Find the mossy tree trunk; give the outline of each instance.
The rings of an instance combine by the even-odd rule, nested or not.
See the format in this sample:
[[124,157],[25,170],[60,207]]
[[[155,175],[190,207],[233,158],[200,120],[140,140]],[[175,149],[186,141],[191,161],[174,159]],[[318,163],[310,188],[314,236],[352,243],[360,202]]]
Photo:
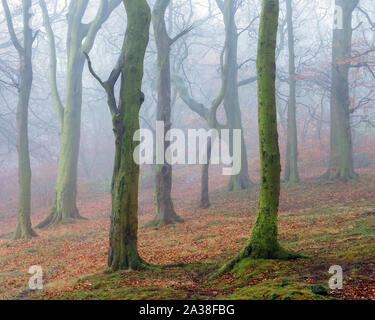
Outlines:
[[124,61],[121,65],[121,86],[119,106],[112,115],[116,146],[115,160],[112,184],[112,207],[108,261],[108,266],[113,270],[139,269],[144,264],[138,253],[137,246],[138,218],[138,195],[139,165],[133,160],[133,154],[139,142],[133,141],[133,136],[139,128],[139,111],[144,99],[141,89],[143,74],[143,65],[145,53],[149,38],[149,30],[151,19],[150,8],[145,0],[123,0],[128,19],[123,48],[124,52]]
[[[342,9],[342,29],[340,21],[333,31],[332,54],[331,91],[331,107],[330,111],[331,117],[330,136],[330,153],[329,168],[324,177],[333,180],[340,180],[345,181],[353,179],[357,176],[354,170],[352,140],[350,122],[350,107],[349,84],[348,78],[351,60],[352,36],[352,15],[354,10],[358,4],[359,0],[335,0],[336,7]],[[340,20],[341,14],[337,14]]]
[[14,30],[12,19],[8,4],[6,0],[2,0],[4,10],[7,22],[8,29],[12,42],[18,53],[20,66],[20,75],[19,92],[17,108],[17,133],[18,169],[19,192],[17,222],[16,228],[12,239],[25,239],[33,237],[37,235],[32,228],[30,215],[31,211],[31,173],[28,134],[28,112],[31,89],[33,80],[32,59],[32,45],[35,39],[30,26],[31,16],[30,12],[32,5],[32,0],[22,0],[23,41],[23,46],[18,40]]
[[[225,41],[225,51],[227,68],[223,69],[223,77],[227,77],[227,86],[224,97],[223,103],[227,120],[227,127],[230,129],[240,129],[242,132],[242,124],[240,107],[239,103],[238,82],[238,65],[237,61],[238,55],[238,37],[237,28],[235,20],[235,13],[236,15],[238,1],[234,0],[219,0],[217,3],[224,17],[226,43]],[[241,136],[241,169],[239,174],[231,176],[227,188],[230,191],[240,190],[249,188],[253,184],[250,179],[248,173],[248,166],[246,145],[243,134]],[[229,142],[230,153],[233,154],[233,140],[232,138],[233,132],[231,132]]]
[[259,31],[257,62],[258,88],[258,114],[260,157],[260,188],[258,204],[258,211],[250,237],[247,243],[237,256],[222,266],[217,273],[218,274],[227,271],[243,258],[250,257],[257,259],[285,259],[297,256],[281,247],[278,241],[278,211],[280,188],[280,174],[281,170],[278,140],[276,103],[275,92],[275,82],[276,66],[275,59],[276,41],[278,25],[279,5],[279,0],[263,0]]
[[[102,25],[108,18],[110,14],[121,2],[121,0],[102,0],[96,16],[89,24],[82,24],[82,19],[86,11],[89,0],[70,1],[68,17],[67,51],[68,61],[66,83],[66,94],[64,108],[59,102],[58,98],[54,99],[55,106],[62,127],[60,128],[61,136],[60,152],[58,170],[58,175],[55,190],[55,194],[52,206],[49,214],[45,220],[38,224],[37,228],[44,228],[63,223],[70,223],[77,219],[82,219],[78,211],[76,203],[77,191],[77,175],[80,140],[81,114],[82,102],[82,80],[85,61],[84,53],[90,52],[93,46],[95,38]],[[51,30],[47,11],[41,2],[45,27],[46,27],[50,45],[50,75],[52,91],[56,97],[57,91],[57,86],[55,81],[56,75],[55,61],[56,57],[56,51],[54,43],[54,36]]]
[[297,136],[296,113],[296,85],[295,62],[294,37],[293,18],[292,0],[286,0],[287,18],[288,39],[289,59],[289,92],[287,130],[287,146],[286,150],[285,181],[293,184],[299,182],[298,165],[298,143]]
[[[157,48],[157,59],[158,73],[157,86],[158,90],[157,113],[156,120],[164,123],[162,135],[164,140],[166,134],[171,128],[171,86],[170,63],[170,47],[174,41],[169,36],[166,29],[165,16],[166,10],[171,0],[156,0],[152,14],[152,18],[155,40]],[[169,224],[183,220],[176,214],[171,196],[172,186],[172,165],[164,161],[164,163],[156,163],[155,176],[154,197],[156,213],[155,224]],[[156,144],[156,151],[164,155],[170,145],[170,141],[165,141],[162,145]]]

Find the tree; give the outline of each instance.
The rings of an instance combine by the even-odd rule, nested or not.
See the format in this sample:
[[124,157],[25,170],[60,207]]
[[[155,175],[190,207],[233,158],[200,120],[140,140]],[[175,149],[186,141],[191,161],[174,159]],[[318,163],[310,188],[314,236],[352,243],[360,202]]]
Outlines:
[[112,208],[108,264],[113,270],[122,269],[137,269],[142,265],[142,260],[139,256],[137,249],[138,207],[138,192],[139,166],[133,161],[133,154],[137,144],[133,139],[134,134],[139,128],[139,110],[144,98],[141,88],[143,75],[143,62],[149,38],[149,30],[151,17],[150,10],[146,0],[123,0],[127,14],[128,22],[124,43],[125,59],[122,68],[121,89],[119,107],[119,112],[113,119],[116,144],[116,149],[114,171],[112,183]]
[[275,88],[276,66],[275,59],[276,41],[278,25],[279,5],[279,0],[263,0],[258,39],[257,67],[258,85],[258,115],[259,135],[260,157],[260,187],[258,205],[258,211],[250,237],[244,248],[242,248],[238,255],[229,261],[220,268],[216,274],[220,274],[229,270],[237,263],[244,258],[249,257],[256,259],[284,259],[297,257],[297,254],[292,253],[281,247],[278,241],[278,229],[277,222],[280,188],[280,174],[281,170],[278,140]]
[[49,44],[49,64],[50,82],[51,92],[54,104],[58,118],[60,127],[60,134],[63,127],[64,119],[64,107],[59,94],[57,82],[57,67],[56,48],[55,39],[53,31],[49,17],[47,6],[45,0],[40,0],[39,3],[42,11],[43,21],[43,25],[46,31]]
[[[163,141],[165,141],[162,145],[156,144],[156,152],[161,154],[163,159],[170,145],[170,141],[164,139],[167,133],[171,128],[171,86],[170,63],[170,48],[173,43],[186,32],[186,30],[171,40],[166,29],[165,16],[166,10],[171,0],[156,0],[152,14],[152,18],[155,40],[157,48],[157,57],[158,73],[157,86],[158,90],[157,109],[157,113],[156,120],[163,122]],[[183,220],[176,214],[171,196],[172,184],[172,165],[164,161],[164,163],[157,163],[155,177],[155,204],[156,214],[155,223],[169,224],[175,222],[180,222]]]
[[37,235],[32,228],[30,216],[31,198],[31,173],[29,149],[28,130],[28,112],[30,96],[33,81],[32,58],[32,46],[37,34],[33,35],[33,33],[30,25],[31,21],[31,14],[32,0],[22,0],[22,7],[23,35],[23,46],[18,40],[14,29],[11,15],[8,4],[6,0],[2,0],[2,2],[7,22],[8,29],[12,42],[18,53],[20,66],[19,70],[20,74],[19,92],[17,110],[17,130],[18,134],[17,139],[18,161],[19,193],[17,223],[16,229],[13,235],[13,239],[30,238]]
[[334,180],[335,179],[346,181],[354,178],[358,175],[354,172],[353,161],[353,153],[350,120],[349,74],[351,61],[352,39],[352,15],[355,8],[357,7],[359,0],[336,0],[337,19],[341,21],[335,21],[333,33],[332,48],[331,92],[330,105],[330,113],[331,117],[330,124],[330,152],[329,167],[324,177]]
[[[208,108],[194,100],[189,94],[188,90],[185,84],[183,79],[178,75],[174,73],[173,78],[174,84],[181,98],[184,102],[191,110],[195,112],[201,117],[206,120],[208,125],[211,130],[214,130],[223,127],[218,123],[216,114],[219,106],[223,102],[225,90],[226,85],[225,78],[222,78],[222,86],[220,91],[218,95],[209,108]],[[212,147],[214,137],[208,136],[206,151],[207,159],[206,163],[203,163],[201,169],[201,187],[199,207],[204,209],[210,207],[209,190],[209,164],[211,157],[211,145]],[[226,68],[226,64],[224,64],[223,68]]]
[[[216,0],[217,4],[223,15],[225,28],[225,45],[224,50],[227,62],[227,68],[223,69],[222,76],[226,78],[227,85],[223,103],[226,115],[227,125],[229,129],[238,129],[242,130],[242,126],[241,113],[239,104],[238,81],[238,65],[237,61],[238,55],[238,33],[235,19],[235,15],[241,2],[237,0]],[[227,188],[230,191],[240,190],[249,188],[252,184],[248,174],[247,152],[244,138],[242,133],[241,140],[241,169],[239,173],[230,177],[229,183]],[[230,136],[229,143],[229,148],[231,153],[233,153],[233,147],[232,142],[233,140]]]
[[[235,22],[235,14],[239,3],[235,0],[215,0],[224,17],[225,35],[225,41],[221,55],[221,89],[216,98],[208,108],[196,101],[191,97],[182,77],[176,74],[173,75],[173,81],[181,98],[188,107],[206,121],[210,129],[222,129],[226,128],[233,129],[242,129],[241,114],[239,106],[238,87],[246,85],[256,81],[256,77],[252,77],[238,82],[237,45],[238,39],[237,28]],[[228,190],[237,190],[250,187],[252,183],[248,175],[247,153],[244,138],[242,133],[241,138],[241,169],[239,174],[231,176],[228,186]],[[209,138],[207,145],[207,164],[202,164],[200,208],[207,208],[210,206],[209,193],[209,176],[208,172],[211,153],[211,147],[213,143],[213,139]],[[221,103],[223,103],[227,119],[227,123],[223,126],[218,122],[216,113]],[[229,143],[230,151],[233,152],[233,147],[231,143],[233,140],[230,135]]]
[[[139,255],[137,247],[138,219],[138,199],[139,165],[134,161],[133,156],[139,143],[133,139],[139,128],[139,112],[145,96],[141,90],[143,75],[144,58],[149,39],[149,31],[151,20],[151,12],[146,0],[123,0],[128,19],[126,31],[121,54],[116,65],[107,81],[103,82],[93,69],[88,54],[85,54],[90,72],[98,81],[106,91],[108,105],[112,116],[113,130],[115,138],[115,161],[111,187],[112,201],[111,223],[109,241],[108,265],[111,270],[135,270],[141,268],[144,262]],[[114,87],[121,74],[121,82],[119,103],[117,104],[114,92]]]
[[[174,84],[176,87],[181,98],[188,107],[206,120],[208,125],[211,130],[215,130],[225,128],[217,121],[217,111],[222,102],[223,102],[227,85],[227,77],[222,77],[221,82],[221,88],[215,100],[213,100],[209,109],[196,101],[190,96],[188,91],[182,78],[175,74],[173,77]],[[214,142],[215,137],[212,133],[208,138],[206,150],[207,159],[206,162],[202,164],[201,172],[201,188],[199,208],[207,208],[211,205],[209,198],[209,165],[211,157],[211,148]],[[226,69],[228,65],[226,59],[223,65],[223,69]]]
[[[85,60],[83,52],[90,52],[93,46],[95,38],[102,25],[108,18],[110,14],[121,2],[121,0],[101,0],[100,5],[95,18],[90,23],[86,24],[82,23],[82,19],[86,11],[89,0],[77,0],[70,2],[68,13],[67,54],[68,62],[66,80],[66,94],[64,108],[57,98],[54,99],[55,106],[62,128],[60,128],[61,134],[61,141],[58,174],[55,190],[55,197],[49,214],[45,220],[38,224],[37,228],[44,228],[61,223],[68,223],[78,219],[82,219],[78,211],[76,203],[77,189],[77,173],[80,139],[81,116],[82,100],[82,79]],[[51,32],[45,9],[43,9],[44,22],[49,39],[50,45],[50,58],[51,74],[57,71],[52,69],[56,58],[53,36]],[[55,75],[52,74],[51,79],[52,92],[56,92],[56,85],[54,82]]]
[[285,182],[295,183],[299,182],[298,165],[298,147],[297,136],[296,113],[296,77],[295,62],[294,39],[293,19],[292,0],[286,0],[286,4],[288,37],[289,63],[289,92],[287,124],[287,142],[286,155],[285,178]]

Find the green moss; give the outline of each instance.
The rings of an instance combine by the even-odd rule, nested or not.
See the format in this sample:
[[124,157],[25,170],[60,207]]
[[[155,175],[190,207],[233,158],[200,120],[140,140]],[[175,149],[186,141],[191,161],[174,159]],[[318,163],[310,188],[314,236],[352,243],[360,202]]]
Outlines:
[[56,300],[66,300],[64,299],[73,300],[157,300],[172,300],[185,299],[187,296],[185,292],[181,290],[176,290],[169,288],[147,287],[148,288],[125,287],[121,288],[115,287],[110,287],[105,283],[101,284],[97,284],[93,285],[93,290],[87,290],[75,291],[72,293],[67,294],[65,293],[59,296],[55,297]]
[[[275,261],[269,260],[258,259],[258,260],[248,257],[243,259],[238,263],[235,266],[232,271],[234,274],[239,275],[243,277],[246,277],[258,274],[261,271],[269,270],[273,268],[272,267]],[[251,271],[249,273],[249,270],[253,270]]]
[[141,89],[142,85],[144,57],[149,38],[149,29],[151,18],[150,8],[145,0],[134,1],[123,0],[128,18],[123,47],[124,62],[121,66],[121,77],[120,100],[118,108],[112,118],[116,147],[114,168],[112,182],[112,206],[108,266],[113,270],[136,270],[145,265],[138,253],[137,243],[138,239],[138,199],[139,165],[134,162],[133,154],[139,143],[132,140],[139,127],[139,111],[144,99]]
[[298,282],[292,283],[286,286],[281,286],[281,282],[278,280],[273,280],[269,281],[265,281],[258,285],[248,286],[241,288],[237,289],[231,294],[223,296],[221,295],[216,297],[216,299],[231,300],[308,300],[323,299],[323,298],[313,294],[309,289],[308,284]]

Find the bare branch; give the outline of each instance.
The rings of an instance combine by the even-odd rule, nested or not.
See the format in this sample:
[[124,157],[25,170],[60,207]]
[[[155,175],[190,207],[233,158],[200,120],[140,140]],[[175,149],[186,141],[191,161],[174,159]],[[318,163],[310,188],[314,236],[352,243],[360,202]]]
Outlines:
[[179,39],[184,36],[192,30],[194,29],[194,26],[192,25],[188,27],[181,32],[173,38],[169,40],[171,41],[169,42],[170,46],[173,44]]
[[114,87],[121,72],[122,64],[123,59],[121,55],[114,69],[111,73],[109,78],[108,81],[103,82],[102,80],[97,74],[94,70],[92,66],[92,63],[89,56],[86,52],[83,52],[86,58],[88,65],[89,71],[105,90],[107,95],[107,103],[112,116],[117,115],[119,112],[116,101],[114,91]]
[[239,81],[238,83],[238,87],[244,86],[252,83],[257,81],[257,76],[255,76]]
[[374,30],[375,28],[375,22],[372,21],[368,13],[360,7],[357,7],[358,10],[363,14],[364,14],[369,23],[372,27]]
[[89,56],[86,52],[83,52],[83,53],[85,56],[88,63],[88,68],[90,72],[93,76],[100,84],[103,87],[105,87],[104,83],[94,70],[92,66],[92,64],[91,60]]
[[14,46],[20,55],[24,55],[24,49],[19,42],[15,33],[13,23],[11,16],[11,15],[7,1],[8,0],[2,0],[2,3],[4,10],[6,18],[8,29],[10,36],[12,42]]

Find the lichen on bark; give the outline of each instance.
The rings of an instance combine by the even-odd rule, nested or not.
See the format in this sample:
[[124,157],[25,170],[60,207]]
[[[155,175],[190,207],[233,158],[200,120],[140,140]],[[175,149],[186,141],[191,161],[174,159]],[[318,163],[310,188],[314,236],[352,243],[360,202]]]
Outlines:
[[280,189],[280,174],[281,170],[278,140],[275,88],[276,66],[275,61],[276,39],[278,26],[279,4],[279,0],[263,0],[259,31],[257,62],[258,88],[258,118],[259,134],[260,156],[260,186],[257,215],[252,230],[251,234],[246,244],[240,251],[238,255],[226,263],[216,272],[211,276],[215,276],[233,268],[234,265],[244,258],[250,257],[256,259],[286,259],[299,257],[298,255],[282,248],[278,241],[278,212]]
[[133,154],[139,142],[133,140],[134,134],[139,128],[139,111],[145,97],[141,90],[143,75],[143,66],[145,53],[149,38],[149,30],[151,19],[150,8],[145,0],[123,0],[127,15],[127,27],[123,46],[124,54],[124,62],[121,66],[121,78],[120,99],[117,113],[112,115],[116,147],[114,168],[112,182],[112,207],[108,257],[108,267],[113,270],[134,270],[139,269],[146,264],[138,253],[137,245],[138,233],[138,197],[139,165],[133,160]]

